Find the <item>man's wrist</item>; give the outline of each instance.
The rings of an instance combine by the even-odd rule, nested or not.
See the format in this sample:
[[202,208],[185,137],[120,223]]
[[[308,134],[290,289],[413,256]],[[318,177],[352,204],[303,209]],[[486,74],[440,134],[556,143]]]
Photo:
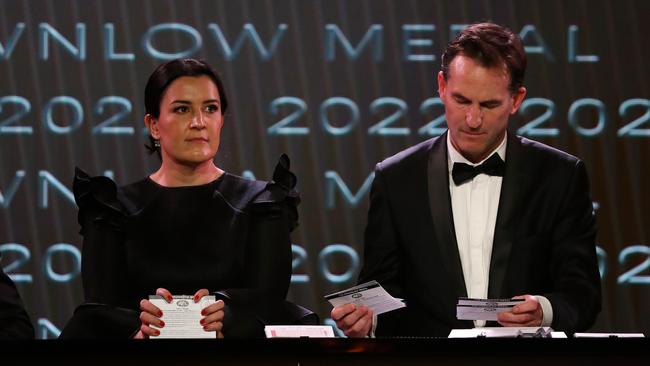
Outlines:
[[534,296],[539,303],[542,309],[543,317],[542,321],[541,326],[548,327],[546,326],[551,326],[553,319],[553,311],[552,306],[550,302],[546,297],[540,295],[536,295]]
[[377,315],[373,313],[372,321],[372,325],[370,330],[366,338],[376,338],[375,333],[377,325],[377,321],[378,319]]

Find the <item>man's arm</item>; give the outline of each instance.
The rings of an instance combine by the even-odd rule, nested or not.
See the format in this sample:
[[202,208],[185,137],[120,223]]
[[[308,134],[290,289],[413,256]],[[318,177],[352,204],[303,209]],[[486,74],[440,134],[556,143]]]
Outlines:
[[589,195],[589,186],[586,169],[582,162],[578,161],[569,180],[553,235],[553,247],[549,273],[553,274],[553,292],[544,295],[551,303],[553,310],[553,320],[552,325],[555,329],[571,332],[584,331],[592,325],[601,309],[601,284],[598,269],[595,245],[596,228],[592,201]]
[[570,332],[583,331],[591,326],[600,310],[601,302],[601,290],[595,248],[595,220],[592,207],[592,202],[589,196],[589,186],[585,167],[582,162],[577,161],[567,181],[567,189],[562,194],[560,207],[551,240],[551,253],[548,273],[552,275],[552,291],[541,296],[522,295],[515,297],[525,299],[525,302],[514,307],[512,311],[499,314],[499,323],[505,326],[551,326],[555,329]]
[[14,284],[8,276],[0,269],[0,339],[34,339],[34,330],[28,315],[25,310],[19,294]]
[[402,290],[398,278],[400,267],[400,255],[397,243],[397,237],[394,226],[394,221],[392,217],[394,213],[388,198],[389,189],[386,185],[384,174],[380,162],[375,171],[375,177],[371,189],[367,224],[364,235],[364,263],[359,276],[359,283],[376,280],[395,297],[402,297]]
[[[400,266],[400,257],[393,223],[391,206],[387,194],[389,189],[386,184],[381,162],[376,166],[375,175],[370,194],[370,204],[364,242],[364,263],[359,278],[359,283],[376,280],[392,295],[396,297],[402,297],[402,290],[398,278]],[[373,313],[365,307],[355,307],[351,303],[340,307],[334,308],[331,313],[332,317],[343,332],[350,337],[366,337],[373,328]],[[390,313],[379,317],[378,321],[380,325],[377,330],[379,335],[384,334],[391,334],[397,322],[395,318],[397,314]]]

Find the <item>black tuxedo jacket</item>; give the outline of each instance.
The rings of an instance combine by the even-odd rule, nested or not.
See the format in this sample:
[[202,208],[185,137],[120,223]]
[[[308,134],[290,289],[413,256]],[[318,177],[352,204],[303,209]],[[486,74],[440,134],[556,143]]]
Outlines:
[[23,304],[15,285],[9,277],[0,268],[0,340],[27,339],[34,339],[34,330],[29,317],[23,306]]
[[[494,236],[489,276],[488,297],[493,298],[507,298],[522,294],[542,295],[548,298],[553,308],[553,329],[572,332],[585,330],[592,325],[601,308],[601,290],[595,248],[595,224],[586,171],[583,163],[575,157],[553,148],[509,133],[507,141],[506,163]],[[455,309],[458,297],[467,296],[455,233],[449,188],[446,133],[407,149],[377,164],[371,194],[365,240],[364,264],[358,281],[378,280],[393,296],[406,300],[406,308],[379,316],[376,336],[447,336],[451,329],[473,327],[472,321],[457,321]]]

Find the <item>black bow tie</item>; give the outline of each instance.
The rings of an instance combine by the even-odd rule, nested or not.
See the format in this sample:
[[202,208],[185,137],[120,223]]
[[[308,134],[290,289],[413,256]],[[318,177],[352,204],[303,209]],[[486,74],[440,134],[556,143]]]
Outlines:
[[504,176],[505,163],[496,152],[492,156],[481,164],[476,166],[472,166],[464,163],[454,163],[452,171],[452,177],[455,185],[459,185],[467,181],[472,179],[477,175],[482,173],[493,176]]

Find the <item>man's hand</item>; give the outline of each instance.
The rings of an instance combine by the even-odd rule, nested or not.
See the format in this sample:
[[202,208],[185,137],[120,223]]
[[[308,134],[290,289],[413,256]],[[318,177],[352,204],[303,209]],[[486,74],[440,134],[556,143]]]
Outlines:
[[359,307],[353,304],[347,304],[334,308],[331,312],[331,317],[336,323],[337,327],[343,331],[345,335],[351,338],[359,338],[366,337],[369,333],[372,327],[373,311],[364,305]]
[[511,327],[522,327],[541,326],[543,319],[543,313],[541,305],[535,297],[530,295],[514,296],[513,299],[524,299],[525,301],[513,307],[512,312],[503,312],[498,314],[497,320],[502,326]]

